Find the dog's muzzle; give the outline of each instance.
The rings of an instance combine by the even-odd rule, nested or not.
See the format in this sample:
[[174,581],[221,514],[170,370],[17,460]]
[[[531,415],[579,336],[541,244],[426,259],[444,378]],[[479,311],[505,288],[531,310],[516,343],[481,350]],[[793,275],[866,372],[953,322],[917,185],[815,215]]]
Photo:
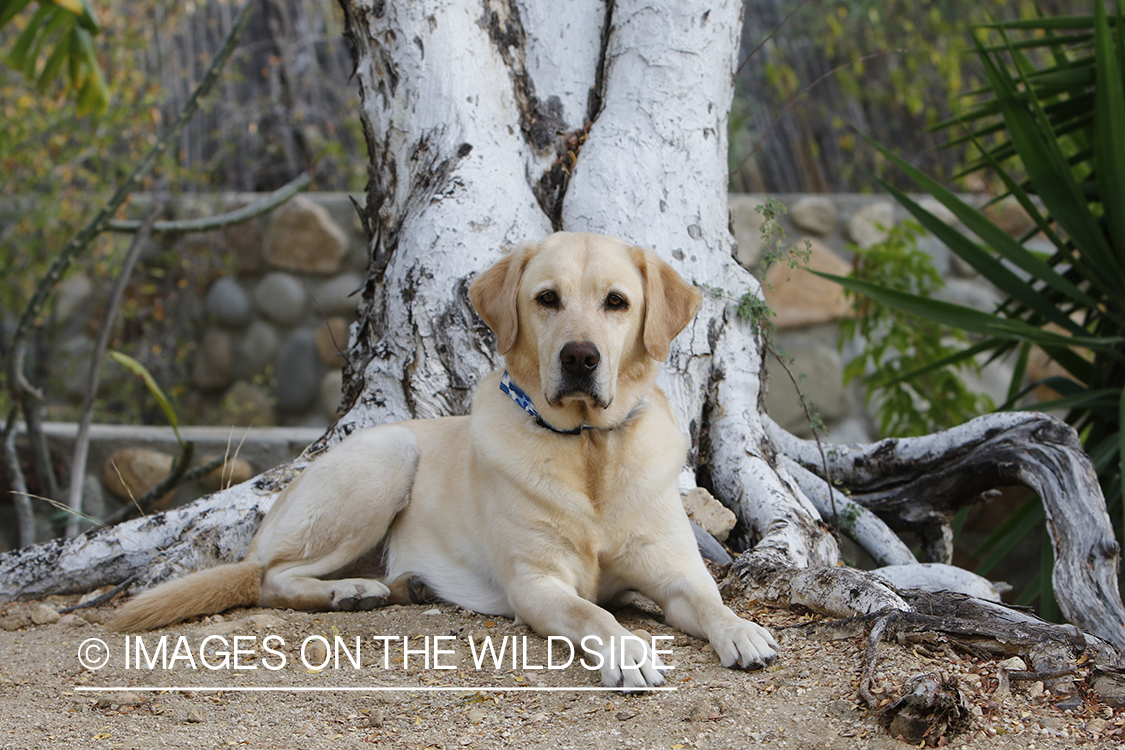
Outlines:
[[561,376],[556,395],[556,402],[567,396],[582,395],[590,397],[598,407],[606,408],[608,405],[599,387],[597,373],[602,358],[596,345],[588,341],[581,342],[572,341],[564,345],[559,354],[559,361]]

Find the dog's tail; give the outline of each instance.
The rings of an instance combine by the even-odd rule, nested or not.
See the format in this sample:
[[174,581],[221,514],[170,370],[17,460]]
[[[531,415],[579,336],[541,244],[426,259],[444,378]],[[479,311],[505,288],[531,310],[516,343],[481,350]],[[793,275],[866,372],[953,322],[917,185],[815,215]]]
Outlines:
[[190,617],[218,613],[234,607],[258,604],[263,568],[258,562],[245,560],[239,563],[224,565],[196,572],[185,577],[167,582],[141,593],[122,607],[110,623],[111,628],[118,631],[146,630],[177,622]]

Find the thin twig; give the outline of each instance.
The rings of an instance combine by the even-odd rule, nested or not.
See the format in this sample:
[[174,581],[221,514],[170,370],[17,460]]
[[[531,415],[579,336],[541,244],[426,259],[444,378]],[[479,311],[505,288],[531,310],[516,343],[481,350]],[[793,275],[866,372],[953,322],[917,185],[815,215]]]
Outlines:
[[[158,234],[177,234],[207,231],[243,222],[269,212],[287,201],[311,182],[311,175],[306,172],[275,191],[248,205],[230,212],[207,217],[174,221],[156,221],[152,227],[152,232]],[[108,224],[108,230],[126,233],[141,231],[143,222],[134,220],[111,220]]]
[[1060,669],[1049,671],[1013,671],[1007,672],[1008,678],[1012,681],[1044,681],[1058,679],[1067,676],[1075,675],[1078,670],[1074,667]]
[[3,433],[3,446],[12,498],[16,511],[19,536],[18,544],[22,547],[33,544],[35,540],[35,521],[24,474],[21,468],[15,444],[15,438],[18,407],[14,402],[10,407]]
[[43,425],[43,416],[42,401],[36,398],[32,391],[24,391],[19,394],[20,406],[24,416],[26,435],[34,470],[42,493],[50,497],[58,497],[59,491],[55,470]]
[[[230,452],[230,443],[233,436],[233,432],[234,426],[232,425],[224,454],[224,462],[222,466],[223,469],[220,476],[220,489],[225,490],[232,486],[236,466],[235,463],[238,459],[243,445],[249,431],[249,426],[244,431],[239,442],[235,448],[233,456]],[[212,459],[212,462],[208,462],[205,466],[210,464],[216,459]],[[229,477],[228,474],[228,465],[229,467]]]
[[802,0],[777,26],[775,26],[771,31],[754,49],[750,51],[740,64],[736,70],[735,75],[739,73],[758,52],[761,48],[773,38],[788,22],[809,0]]
[[137,572],[110,590],[88,601],[59,609],[58,611],[60,615],[71,613],[78,610],[98,606],[111,600],[126,589],[130,585],[140,577],[141,573]]
[[878,707],[878,700],[871,691],[878,662],[878,645],[890,621],[898,615],[897,611],[893,611],[877,619],[873,624],[869,634],[868,639],[863,672],[859,683],[858,694],[870,708],[874,709]]
[[773,354],[775,360],[780,364],[792,383],[799,397],[799,402],[804,412],[820,454],[831,510],[834,525],[839,535],[840,521],[837,509],[833,484],[830,470],[822,442],[820,438],[817,421],[814,417],[807,400],[798,383],[797,379],[782,357],[773,349],[772,344],[766,339],[764,344],[768,351]]
[[[216,456],[206,462],[186,471],[183,476],[181,484],[192,481],[209,473],[220,467],[224,467],[228,461],[232,462],[237,456],[237,451],[235,457],[231,458],[225,455],[221,456]],[[231,470],[233,475],[233,466]]]
[[[150,230],[162,210],[160,205],[150,211],[128,249],[120,271],[115,281],[90,363],[90,368],[71,461],[69,489],[66,507],[73,511],[81,512],[89,444],[89,431],[93,416],[94,406],[100,382],[100,372],[116,317],[126,286],[131,278],[142,248],[150,234]],[[66,527],[65,536],[71,538],[79,533],[79,517],[76,513],[71,515]]]

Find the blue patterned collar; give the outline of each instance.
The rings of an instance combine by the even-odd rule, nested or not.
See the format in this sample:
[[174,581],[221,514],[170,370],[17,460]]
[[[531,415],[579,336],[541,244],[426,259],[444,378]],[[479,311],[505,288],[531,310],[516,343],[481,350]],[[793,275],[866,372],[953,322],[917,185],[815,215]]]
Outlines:
[[[499,389],[510,397],[514,402],[535,419],[537,425],[559,434],[570,435],[579,435],[582,431],[592,429],[612,430],[617,427],[605,428],[599,428],[585,423],[571,430],[561,430],[547,423],[537,411],[530,397],[512,381],[509,373],[506,369],[502,375],[499,385]],[[629,413],[619,426],[628,422],[638,413],[645,403],[644,399]]]
[[501,378],[499,386],[500,390],[509,396],[513,401],[534,418],[537,425],[559,434],[578,435],[585,429],[591,429],[592,426],[584,424],[572,430],[561,430],[554,427],[545,421],[537,411],[530,397],[512,381],[509,373],[506,369]]

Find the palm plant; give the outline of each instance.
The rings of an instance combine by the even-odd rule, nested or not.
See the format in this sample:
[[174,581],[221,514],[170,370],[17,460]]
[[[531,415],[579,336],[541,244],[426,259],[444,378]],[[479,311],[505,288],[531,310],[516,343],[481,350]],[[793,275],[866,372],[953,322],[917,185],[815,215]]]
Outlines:
[[[1030,389],[1048,385],[1059,397],[1033,407],[1042,410],[1066,410],[1066,420],[1078,430],[1097,469],[1113,517],[1119,518],[1118,540],[1125,538],[1122,466],[1125,459],[1125,335],[1125,28],[1120,1],[1112,15],[1099,0],[1092,16],[1068,16],[994,23],[973,29],[973,41],[988,83],[969,112],[937,127],[963,129],[952,145],[971,141],[981,154],[963,173],[989,169],[1034,222],[1027,235],[1015,239],[946,188],[876,143],[875,147],[903,173],[952,212],[976,240],[951,227],[884,181],[879,182],[927,229],[1007,296],[993,312],[987,313],[899,291],[855,278],[834,278],[846,288],[887,305],[971,333],[976,341],[954,354],[899,376],[904,381],[976,357],[1015,357],[1014,374],[1004,408],[1017,408]],[[989,539],[985,569],[1032,531],[1044,513],[1034,498],[1013,514]],[[1024,385],[1028,360],[1034,346],[1040,347],[1065,373]],[[1041,612],[1051,615],[1050,574],[1040,574],[1039,585],[1024,598],[1039,594]],[[1042,570],[1050,571],[1050,546],[1046,544]]]

